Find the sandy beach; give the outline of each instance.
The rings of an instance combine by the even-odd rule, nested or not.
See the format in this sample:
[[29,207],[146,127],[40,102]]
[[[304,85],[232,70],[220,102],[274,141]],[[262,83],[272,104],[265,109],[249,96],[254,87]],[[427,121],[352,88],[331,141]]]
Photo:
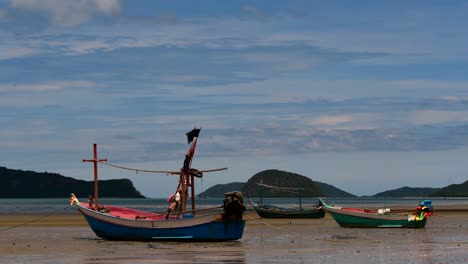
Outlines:
[[342,228],[327,214],[324,219],[262,219],[253,211],[249,211],[244,215],[247,222],[243,237],[239,241],[210,243],[109,241],[97,238],[79,213],[55,214],[49,216],[29,214],[0,214],[0,263],[179,263],[399,263],[468,263],[468,214],[461,208],[445,208],[430,219],[425,229],[352,229]]

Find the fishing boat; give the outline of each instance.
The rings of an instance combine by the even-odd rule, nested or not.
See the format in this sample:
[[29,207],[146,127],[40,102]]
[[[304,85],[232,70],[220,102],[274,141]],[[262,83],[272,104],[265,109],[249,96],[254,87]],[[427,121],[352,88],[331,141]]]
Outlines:
[[[201,178],[204,173],[224,170],[228,168],[205,170],[197,170],[190,167],[195,150],[200,130],[196,128],[186,134],[188,141],[191,146],[185,157],[184,163],[180,171],[166,171],[146,170],[130,168],[108,163],[106,159],[97,159],[97,147],[94,143],[94,159],[82,161],[94,163],[94,197],[89,197],[88,203],[80,203],[75,195],[71,194],[71,202],[84,217],[91,228],[98,237],[109,240],[163,240],[186,241],[222,241],[237,240],[242,237],[245,224],[242,216],[245,209],[242,193],[235,191],[226,193],[222,205],[214,208],[195,209],[194,177]],[[116,206],[99,204],[98,195],[97,164],[104,164],[112,167],[140,172],[162,173],[179,176],[179,182],[174,194],[168,198],[169,206],[167,212],[161,213],[151,212]],[[186,206],[189,188],[191,192],[192,210],[187,210]]]
[[306,209],[304,208],[286,208],[270,205],[258,205],[252,204],[253,207],[259,216],[263,218],[323,218],[325,215],[325,210],[319,206],[315,208]]
[[265,218],[322,218],[326,215],[320,200],[318,204],[311,207],[303,207],[301,194],[304,189],[302,188],[279,187],[277,186],[267,185],[262,183],[257,183],[257,185],[281,191],[291,192],[299,194],[299,208],[288,208],[280,207],[272,205],[263,205],[263,191],[261,191],[261,200],[260,204],[254,203],[251,199],[249,202],[255,210],[260,217]]
[[374,210],[357,208],[343,207],[332,205],[328,205],[322,201],[324,207],[341,227],[360,228],[424,228],[426,224],[428,217],[432,216],[433,212],[432,201],[428,200],[424,200],[417,206],[411,214],[405,213],[398,211],[392,212],[392,210],[388,208]]

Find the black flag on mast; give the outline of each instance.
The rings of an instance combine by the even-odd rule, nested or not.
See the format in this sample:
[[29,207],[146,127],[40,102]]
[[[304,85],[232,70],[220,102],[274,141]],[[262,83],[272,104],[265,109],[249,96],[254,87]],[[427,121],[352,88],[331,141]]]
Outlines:
[[193,140],[194,138],[199,136],[199,133],[201,129],[194,128],[193,130],[187,133],[186,132],[188,143],[189,145]]

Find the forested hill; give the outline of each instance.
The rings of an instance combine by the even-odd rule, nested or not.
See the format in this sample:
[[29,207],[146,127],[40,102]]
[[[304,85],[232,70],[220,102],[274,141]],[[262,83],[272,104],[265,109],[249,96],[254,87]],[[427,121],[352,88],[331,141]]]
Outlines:
[[405,186],[397,189],[385,191],[374,195],[371,197],[427,197],[436,192],[440,190],[442,188],[427,188],[413,187],[409,187]]
[[273,186],[291,188],[303,188],[300,194],[303,197],[356,197],[331,185],[319,182],[316,182],[307,177],[298,174],[277,170],[265,170],[254,175],[245,183],[240,183],[218,184],[208,189],[204,192],[197,195],[200,197],[222,197],[224,193],[235,190],[242,191],[246,197],[260,197],[260,192],[263,192],[263,197],[299,197],[299,192],[289,192],[260,186],[256,183],[261,183]]
[[[261,182],[264,184],[282,187],[287,187],[306,188],[301,193],[301,197],[319,197],[348,198],[357,197],[352,194],[325,183],[314,181],[304,176],[284,171],[276,170],[266,170],[252,176],[246,183],[239,182],[226,184],[218,184],[197,195],[200,197],[223,197],[224,193],[232,191],[242,191],[246,197],[260,197],[260,191],[262,191],[264,197],[297,197],[299,193],[294,193],[282,192],[264,187],[260,187],[257,183]],[[468,197],[468,181],[461,184],[453,184],[443,188],[402,187],[397,189],[382,192],[368,197],[460,197]]]
[[430,196],[437,197],[468,197],[468,181],[465,182],[460,184],[455,184],[449,185],[431,194]]
[[223,197],[225,193],[233,191],[242,191],[245,185],[245,183],[239,182],[232,182],[234,183],[222,184],[217,184],[209,188],[205,191],[196,196],[203,198],[210,197]]
[[316,181],[316,185],[317,183],[319,187],[322,192],[324,197],[343,198],[351,198],[356,197],[356,195],[349,193],[338,188],[332,185]]
[[263,197],[299,197],[299,192],[285,191],[272,188],[266,188],[258,185],[259,182],[267,185],[286,188],[303,188],[300,195],[303,197],[319,197],[323,195],[317,184],[311,179],[301,175],[284,171],[276,170],[266,170],[256,174],[249,179],[244,187],[243,192],[246,197],[260,197],[262,191]]
[[[56,173],[27,171],[10,169],[4,167],[0,167],[0,198],[56,198],[69,197],[70,193],[74,193],[77,197],[86,197],[93,194],[94,189],[94,185],[93,181],[78,180],[70,177],[66,177]],[[99,197],[132,198],[145,198],[139,191],[137,191],[132,182],[128,179],[117,179],[113,180],[99,180]]]

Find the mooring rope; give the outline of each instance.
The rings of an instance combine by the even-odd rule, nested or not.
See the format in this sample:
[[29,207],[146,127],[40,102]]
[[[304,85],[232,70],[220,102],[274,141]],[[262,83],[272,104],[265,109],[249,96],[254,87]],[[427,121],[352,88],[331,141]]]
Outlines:
[[284,229],[280,227],[274,226],[268,223],[261,221],[255,219],[250,216],[247,216],[249,219],[255,222],[257,222],[269,227],[274,228],[289,234],[297,235],[303,237],[304,237],[304,235],[293,231],[289,231]]
[[[24,226],[31,223],[36,222],[42,219],[46,218],[59,212],[59,210],[57,210],[55,211],[37,218],[27,222],[23,223],[10,227],[2,229],[0,229],[0,233],[1,232],[9,230],[20,227]],[[65,207],[64,206],[63,210],[67,209],[69,206]]]

